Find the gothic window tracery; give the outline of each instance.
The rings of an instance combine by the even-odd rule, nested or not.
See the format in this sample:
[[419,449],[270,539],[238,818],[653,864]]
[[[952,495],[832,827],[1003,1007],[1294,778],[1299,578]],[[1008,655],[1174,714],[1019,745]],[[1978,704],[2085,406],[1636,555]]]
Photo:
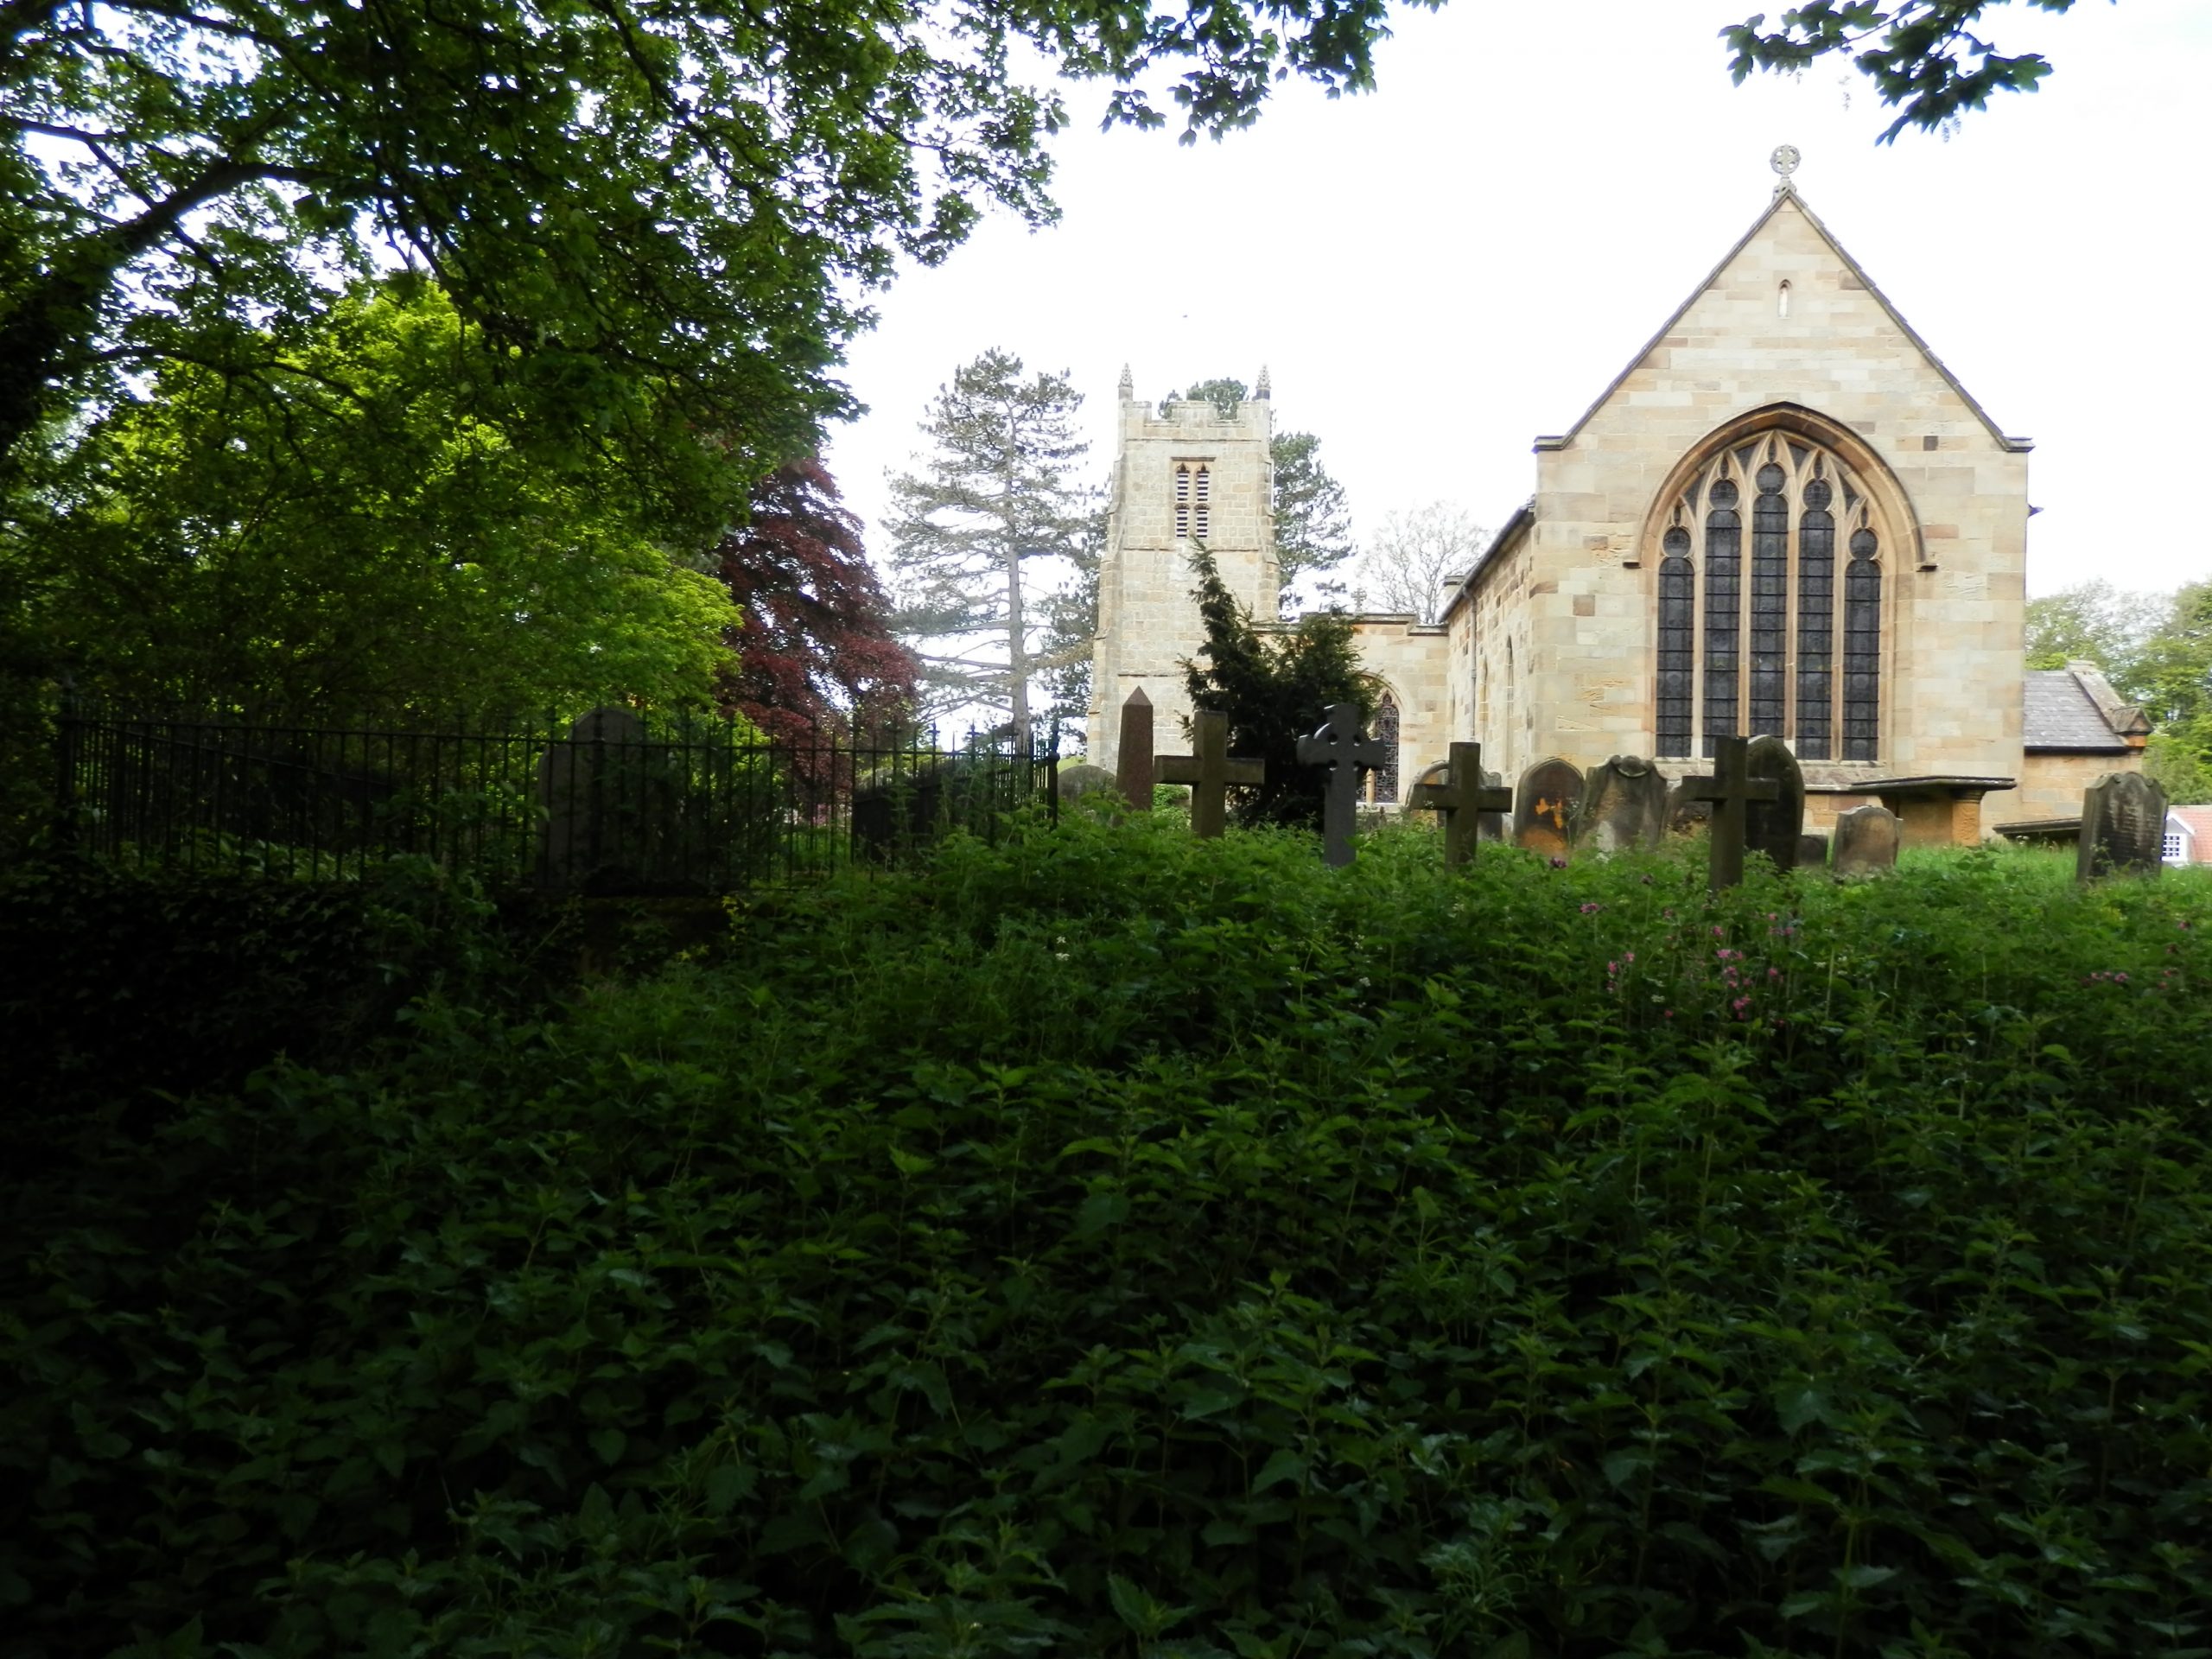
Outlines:
[[1711,756],[1718,737],[1770,733],[1784,737],[1804,760],[1874,760],[1878,753],[1883,636],[1881,536],[1869,496],[1833,453],[1791,435],[1776,431],[1733,443],[1699,468],[1673,504],[1662,532],[1656,591],[1654,719],[1656,753],[1662,757]]

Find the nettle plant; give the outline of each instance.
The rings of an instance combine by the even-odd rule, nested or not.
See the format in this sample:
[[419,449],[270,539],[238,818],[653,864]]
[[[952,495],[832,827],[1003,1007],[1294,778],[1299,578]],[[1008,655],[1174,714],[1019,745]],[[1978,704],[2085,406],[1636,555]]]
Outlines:
[[346,1071],[270,1068],[242,1096],[188,1101],[156,1137],[10,1193],[4,1460],[19,1503],[0,1562],[25,1651],[860,1655],[1412,1656],[2202,1654],[2210,1649],[2212,1207],[2203,1172],[2212,1091],[2212,887],[2181,880],[2078,888],[2031,855],[1944,855],[1865,885],[1763,877],[1713,896],[1697,864],[1663,855],[1556,868],[1493,847],[1450,876],[1421,833],[1376,836],[1351,871],[1322,870],[1307,836],[1257,831],[1199,844],[1167,824],[1070,817],[1057,833],[947,845],[931,868],[740,905],[715,959],[591,990],[527,1022],[429,999],[405,1052]]

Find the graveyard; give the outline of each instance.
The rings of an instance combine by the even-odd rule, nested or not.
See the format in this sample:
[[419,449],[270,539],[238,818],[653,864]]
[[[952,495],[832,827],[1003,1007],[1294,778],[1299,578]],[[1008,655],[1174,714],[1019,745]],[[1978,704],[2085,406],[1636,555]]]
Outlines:
[[[710,941],[611,963],[551,992],[511,972],[527,948],[449,893],[405,921],[431,965],[394,947],[400,911],[359,920],[346,951],[422,969],[402,1009],[339,1053],[274,1058],[134,1112],[29,1126],[45,1138],[10,1166],[9,1477],[33,1519],[1,1560],[24,1652],[931,1654],[1896,1655],[2194,1651],[2204,1644],[2212,1499],[2203,1389],[2212,1338],[2212,887],[2197,872],[2080,876],[2072,850],[1874,849],[1874,874],[1785,862],[1787,768],[1740,744],[1712,764],[1712,828],[1653,837],[1586,828],[1616,798],[1650,818],[1649,772],[1587,780],[1560,850],[1512,844],[1519,804],[1463,749],[1395,825],[1358,819],[1338,849],[1311,832],[1216,828],[1201,800],[1237,759],[1198,728],[1185,808],[1138,811],[1090,796],[990,842],[955,834],[925,861],[734,897]],[[1313,762],[1357,772],[1358,726],[1317,722]]]

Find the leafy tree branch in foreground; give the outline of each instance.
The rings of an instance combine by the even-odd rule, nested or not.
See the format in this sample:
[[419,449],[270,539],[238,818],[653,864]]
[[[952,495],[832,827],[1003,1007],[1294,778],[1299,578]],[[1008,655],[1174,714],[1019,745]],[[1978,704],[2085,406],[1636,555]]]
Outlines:
[[[1888,7],[1870,0],[1812,0],[1783,12],[1778,29],[1768,30],[1764,13],[1721,31],[1732,54],[1731,75],[1738,85],[1755,70],[1799,71],[1829,54],[1848,53],[1855,67],[1872,80],[1882,102],[1900,111],[1879,140],[1891,143],[1908,126],[1934,130],[1955,121],[1964,111],[1982,110],[1993,92],[2035,92],[2054,67],[2037,52],[2007,55],[1975,30],[1993,0],[1910,0]],[[2026,0],[2037,10],[2062,13],[2071,10],[2075,0]]]

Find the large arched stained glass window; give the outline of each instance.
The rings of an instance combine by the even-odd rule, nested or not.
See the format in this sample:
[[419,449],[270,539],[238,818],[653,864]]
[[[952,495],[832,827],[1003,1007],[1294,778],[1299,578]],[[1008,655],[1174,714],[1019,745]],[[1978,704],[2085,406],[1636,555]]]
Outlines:
[[1817,473],[1803,486],[1798,542],[1797,712],[1796,753],[1802,760],[1831,759],[1833,735],[1834,614],[1834,519],[1828,509],[1834,495],[1833,486]]
[[1687,756],[1691,753],[1694,709],[1695,642],[1694,619],[1694,578],[1689,555],[1692,539],[1688,531],[1678,524],[1666,531],[1659,576],[1659,608],[1657,654],[1656,753],[1662,757]]
[[1781,731],[1785,722],[1789,592],[1788,570],[1789,507],[1782,492],[1787,477],[1780,465],[1770,460],[1759,467],[1755,481],[1758,493],[1753,504],[1750,607],[1748,729],[1751,734]]
[[1875,760],[1878,747],[1881,575],[1875,561],[1878,541],[1872,529],[1862,527],[1852,536],[1849,545],[1852,559],[1846,574],[1843,665],[1843,759],[1849,761]]
[[1715,737],[1737,734],[1740,636],[1741,522],[1735,507],[1739,495],[1736,483],[1724,474],[1710,488],[1711,508],[1706,520],[1704,708],[1705,754],[1712,756]]
[[[1662,758],[1712,753],[1718,737],[1770,734],[1783,737],[1804,760],[1872,761],[1878,758],[1883,605],[1879,538],[1872,503],[1834,453],[1790,433],[1775,431],[1731,445],[1699,468],[1672,504],[1661,543],[1656,596],[1654,705],[1655,750]],[[1849,563],[1841,570],[1838,542],[1847,524]]]
[[1384,693],[1373,723],[1372,739],[1384,747],[1385,764],[1370,775],[1372,801],[1377,804],[1394,804],[1399,799],[1401,712],[1393,696]]

